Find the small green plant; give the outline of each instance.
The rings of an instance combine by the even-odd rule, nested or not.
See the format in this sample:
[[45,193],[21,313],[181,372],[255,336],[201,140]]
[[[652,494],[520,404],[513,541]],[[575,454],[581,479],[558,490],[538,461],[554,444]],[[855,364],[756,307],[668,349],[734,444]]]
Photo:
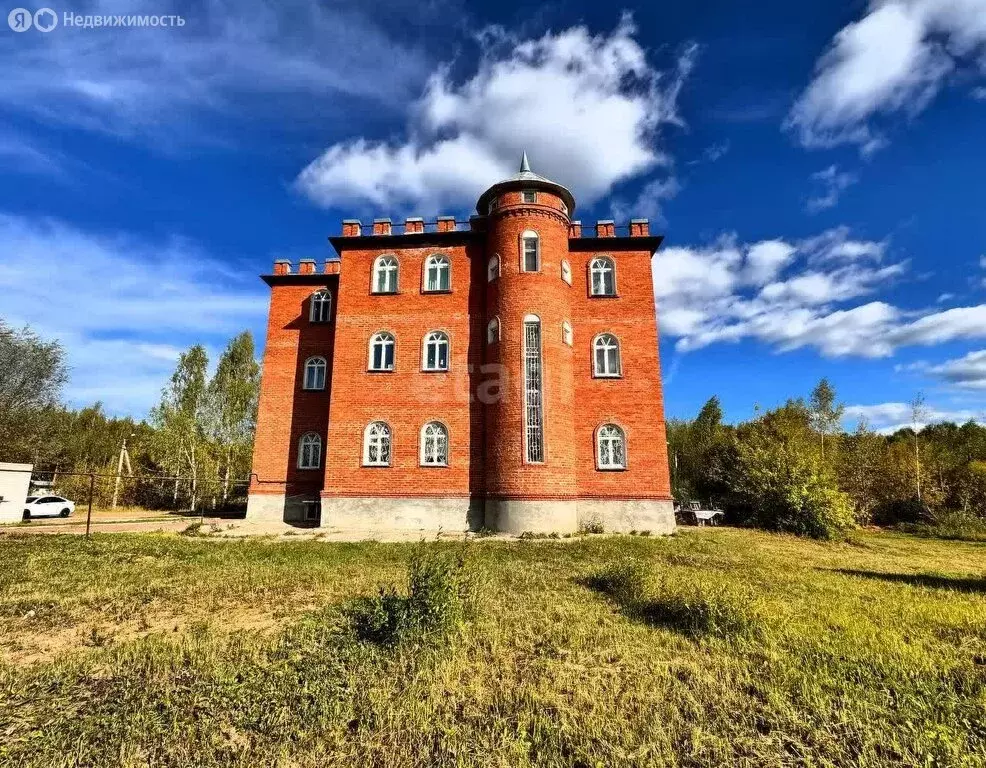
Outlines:
[[649,530],[643,530],[639,532],[640,537],[641,536],[646,537],[650,536],[652,532]]
[[753,601],[746,596],[724,587],[661,580],[655,587],[654,594],[634,607],[640,617],[649,623],[666,627],[693,637],[708,636],[723,638],[749,637],[757,634],[762,626],[759,613]]
[[484,525],[479,530],[474,532],[473,535],[477,538],[485,538],[495,536],[497,532],[495,529],[488,527]]
[[201,535],[202,524],[200,520],[190,524],[179,533],[180,536],[193,537]]
[[625,558],[592,575],[586,580],[586,584],[591,588],[606,594],[624,607],[635,605],[643,599],[647,588],[649,577],[649,570],[645,563],[637,559]]
[[580,524],[579,531],[582,534],[600,534],[604,533],[604,529],[602,523],[597,520],[589,520]]

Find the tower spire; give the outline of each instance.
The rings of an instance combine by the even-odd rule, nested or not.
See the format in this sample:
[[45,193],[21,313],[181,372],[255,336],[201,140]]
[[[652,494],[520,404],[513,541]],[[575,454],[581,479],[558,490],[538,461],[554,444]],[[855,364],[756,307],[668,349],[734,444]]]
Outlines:
[[521,173],[527,172],[531,172],[531,170],[526,152],[524,150],[520,169]]

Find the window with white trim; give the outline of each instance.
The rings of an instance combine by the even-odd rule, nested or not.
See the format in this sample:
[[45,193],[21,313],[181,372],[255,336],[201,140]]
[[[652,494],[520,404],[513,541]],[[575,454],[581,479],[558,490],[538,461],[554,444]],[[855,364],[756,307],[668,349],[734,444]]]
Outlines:
[[561,202],[561,210],[565,215],[569,215],[569,210],[567,204],[563,202]]
[[368,424],[364,431],[363,452],[363,466],[390,466],[391,460],[391,431],[388,424],[379,421]]
[[594,357],[594,377],[619,377],[621,373],[620,348],[618,339],[612,334],[605,333],[597,336],[593,341]]
[[494,317],[488,322],[487,331],[487,343],[492,344],[497,343],[500,339],[500,323],[498,318]]
[[488,207],[488,212],[491,213],[495,212],[499,206],[499,197],[493,197],[490,201]]
[[567,320],[562,322],[562,329],[563,343],[569,346],[573,346],[573,331],[571,323]]
[[450,291],[450,272],[451,268],[450,261],[446,256],[440,255],[432,255],[426,260],[425,271],[425,285],[424,290],[428,292]]
[[572,285],[572,281],[573,281],[570,263],[567,259],[563,259],[561,263],[561,279],[569,285]]
[[372,293],[385,294],[396,293],[398,289],[399,265],[395,256],[384,256],[378,257],[374,264]]
[[541,321],[536,315],[527,315],[524,320],[524,364],[525,386],[525,440],[526,462],[531,463],[544,463],[544,428],[543,419]]
[[315,323],[328,323],[331,317],[331,293],[325,289],[314,292],[310,298],[310,322]]
[[615,279],[615,265],[611,258],[605,257],[597,257],[592,260],[589,267],[590,277],[590,292],[592,296],[616,296]]
[[390,371],[394,370],[395,350],[395,338],[390,332],[378,332],[371,337],[369,346],[368,371]]
[[422,427],[420,445],[420,465],[425,466],[448,466],[448,429],[439,422],[429,422]]
[[537,203],[537,192],[532,190],[524,190],[522,193],[522,203]]
[[321,357],[313,357],[306,360],[304,371],[303,388],[306,390],[325,390],[327,364],[325,359]]
[[319,469],[321,462],[321,437],[316,433],[307,433],[300,438],[297,465],[298,469]]
[[500,275],[500,259],[498,255],[494,254],[488,261],[488,271],[487,276],[488,282],[494,282]]
[[525,231],[521,236],[521,269],[525,272],[536,272],[540,271],[540,248],[539,237],[537,233],[533,231]]
[[626,469],[626,441],[624,431],[615,424],[604,424],[597,429],[596,440],[597,467],[602,470]]
[[448,335],[441,331],[432,331],[425,336],[423,352],[422,367],[424,371],[447,371],[449,367],[449,349],[450,345]]

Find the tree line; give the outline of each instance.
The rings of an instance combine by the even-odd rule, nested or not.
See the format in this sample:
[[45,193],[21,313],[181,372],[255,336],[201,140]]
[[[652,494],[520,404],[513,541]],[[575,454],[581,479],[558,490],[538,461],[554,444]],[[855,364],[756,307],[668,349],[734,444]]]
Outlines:
[[851,433],[841,429],[844,410],[828,380],[822,379],[808,398],[789,399],[782,407],[758,413],[751,420],[735,425],[725,424],[719,398],[711,397],[693,420],[669,420],[667,430],[673,495],[679,500],[699,500],[720,505],[731,522],[822,538],[837,536],[858,525],[935,524],[960,518],[981,527],[986,520],[986,429],[973,421],[960,425],[947,422],[921,426],[927,415],[921,395],[911,405],[913,425],[888,435],[875,433],[863,419]]
[[202,345],[193,346],[179,356],[174,372],[162,389],[161,399],[145,421],[107,415],[101,402],[79,408],[68,407],[61,396],[70,376],[65,351],[59,341],[45,339],[30,328],[12,328],[0,318],[0,461],[29,462],[40,472],[52,478],[57,492],[76,499],[88,498],[89,474],[116,475],[125,452],[125,473],[136,478],[118,483],[111,477],[96,481],[94,504],[106,507],[116,495],[119,504],[156,508],[196,508],[204,503],[216,507],[229,504],[245,493],[244,481],[249,477],[260,377],[252,335],[247,330],[229,341],[210,377],[208,354]]

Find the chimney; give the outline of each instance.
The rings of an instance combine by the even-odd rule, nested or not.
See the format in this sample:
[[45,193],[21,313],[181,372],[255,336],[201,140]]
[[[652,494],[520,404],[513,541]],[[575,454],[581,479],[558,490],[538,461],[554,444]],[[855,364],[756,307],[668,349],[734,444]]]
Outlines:
[[383,235],[388,236],[392,234],[392,223],[390,218],[379,218],[373,220],[373,236]]
[[424,232],[424,220],[420,217],[410,217],[406,219],[404,233],[407,234],[415,234]]
[[630,237],[644,237],[649,236],[649,220],[645,218],[641,218],[639,219],[632,219],[630,223]]
[[571,222],[569,226],[569,238],[582,238],[582,225],[581,221],[577,220]]
[[615,237],[615,226],[613,220],[598,220],[596,227],[596,233],[597,237]]
[[299,274],[315,274],[316,270],[316,263],[315,259],[309,259],[301,259],[299,265]]
[[361,236],[361,222],[357,219],[343,219],[342,234],[345,237],[357,237]]
[[441,233],[444,232],[450,232],[455,231],[456,224],[454,216],[439,216],[437,219],[437,231]]
[[291,264],[289,260],[285,259],[277,259],[274,263],[274,275],[286,275],[291,273]]
[[331,275],[339,275],[341,271],[341,259],[326,259],[324,266],[324,274]]

